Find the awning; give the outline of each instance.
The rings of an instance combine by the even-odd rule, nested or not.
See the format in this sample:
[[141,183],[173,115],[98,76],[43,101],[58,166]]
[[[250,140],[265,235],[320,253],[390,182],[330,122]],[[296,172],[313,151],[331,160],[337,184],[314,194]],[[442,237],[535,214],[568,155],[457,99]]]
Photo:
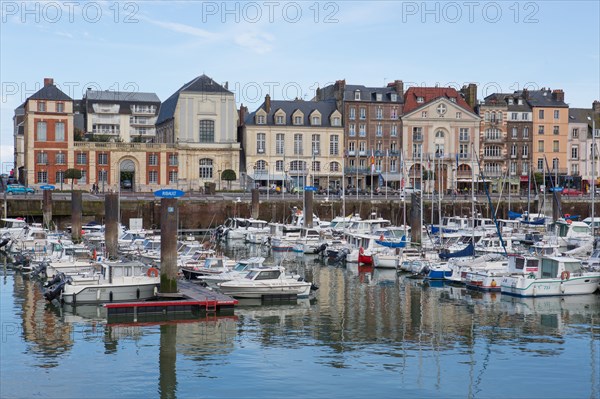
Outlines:
[[[248,173],[247,176],[253,180],[264,181],[270,180],[273,181],[283,181],[285,178],[285,174],[274,174],[262,173],[258,172],[260,173]],[[288,173],[287,177],[287,181],[291,180],[291,177]]]
[[529,177],[528,175],[522,176],[524,175],[520,176],[520,182],[527,182],[529,181]]
[[396,173],[381,173],[381,175],[384,180],[385,181],[390,182],[394,182],[401,181],[403,177],[402,174]]

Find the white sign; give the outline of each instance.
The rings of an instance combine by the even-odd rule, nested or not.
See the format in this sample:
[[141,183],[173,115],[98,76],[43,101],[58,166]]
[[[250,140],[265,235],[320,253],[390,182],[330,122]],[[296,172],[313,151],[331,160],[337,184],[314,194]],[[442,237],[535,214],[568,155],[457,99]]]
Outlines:
[[141,218],[131,218],[129,221],[129,229],[131,230],[138,231],[143,229],[143,219]]

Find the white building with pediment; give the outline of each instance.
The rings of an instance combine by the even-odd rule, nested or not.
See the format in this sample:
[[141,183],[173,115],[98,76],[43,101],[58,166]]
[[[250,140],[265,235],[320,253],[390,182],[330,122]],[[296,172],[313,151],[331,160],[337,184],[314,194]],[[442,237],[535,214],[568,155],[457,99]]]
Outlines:
[[431,88],[415,87],[408,89],[405,95],[404,115],[402,117],[402,135],[403,153],[406,160],[404,169],[407,176],[407,183],[414,187],[423,189],[427,192],[439,191],[445,192],[449,189],[457,189],[470,188],[473,177],[479,174],[476,160],[474,155],[479,147],[479,134],[480,118],[467,103],[461,94],[452,88]]

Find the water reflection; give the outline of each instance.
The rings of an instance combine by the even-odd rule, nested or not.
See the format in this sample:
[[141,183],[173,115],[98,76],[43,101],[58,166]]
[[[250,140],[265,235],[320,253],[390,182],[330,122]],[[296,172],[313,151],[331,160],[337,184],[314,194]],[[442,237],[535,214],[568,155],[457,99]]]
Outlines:
[[[35,367],[57,368],[65,372],[76,373],[60,363],[71,350],[81,356],[101,349],[105,357],[122,361],[141,356],[148,375],[134,376],[123,396],[152,396],[158,394],[163,398],[198,395],[200,377],[206,396],[241,396],[253,388],[257,366],[277,369],[277,379],[265,378],[264,398],[280,395],[281,380],[286,379],[286,388],[307,396],[368,395],[367,387],[358,384],[367,372],[379,395],[388,396],[400,390],[414,396],[439,396],[484,397],[497,396],[500,383],[503,396],[599,397],[600,295],[522,299],[445,285],[432,285],[397,274],[394,270],[324,264],[314,257],[299,257],[293,253],[273,254],[261,247],[231,246],[226,252],[230,257],[268,256],[267,262],[278,262],[319,286],[314,299],[267,305],[254,301],[241,301],[232,315],[196,316],[177,321],[155,318],[136,323],[106,318],[104,307],[86,306],[58,308],[47,304],[41,295],[39,285],[16,274],[7,277],[13,281],[12,305],[22,324],[22,337],[28,346],[10,362],[35,358]],[[573,385],[557,387],[553,376],[564,369]],[[536,388],[524,388],[529,383],[521,379],[536,369]],[[108,363],[103,359],[87,367],[99,373]],[[130,372],[125,366],[108,362],[118,373]],[[296,377],[303,374],[315,382],[309,387]],[[224,374],[235,375],[236,384],[227,384]],[[107,379],[102,384],[117,384],[119,380]],[[506,383],[509,375],[516,379],[513,385]],[[158,381],[149,391],[148,380]],[[335,381],[336,390],[326,390]]]

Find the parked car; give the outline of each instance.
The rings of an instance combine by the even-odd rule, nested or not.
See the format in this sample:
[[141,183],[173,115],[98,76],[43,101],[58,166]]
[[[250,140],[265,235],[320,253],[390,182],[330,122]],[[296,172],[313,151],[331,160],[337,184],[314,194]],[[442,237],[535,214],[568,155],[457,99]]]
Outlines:
[[579,196],[583,195],[583,192],[580,190],[573,188],[564,188],[561,193],[564,196]]
[[131,189],[132,187],[132,181],[130,180],[123,180],[121,184],[121,187],[124,189]]
[[16,184],[9,184],[7,187],[6,192],[8,195],[19,194],[24,194],[33,193],[36,191],[32,188],[23,186],[24,185]]

